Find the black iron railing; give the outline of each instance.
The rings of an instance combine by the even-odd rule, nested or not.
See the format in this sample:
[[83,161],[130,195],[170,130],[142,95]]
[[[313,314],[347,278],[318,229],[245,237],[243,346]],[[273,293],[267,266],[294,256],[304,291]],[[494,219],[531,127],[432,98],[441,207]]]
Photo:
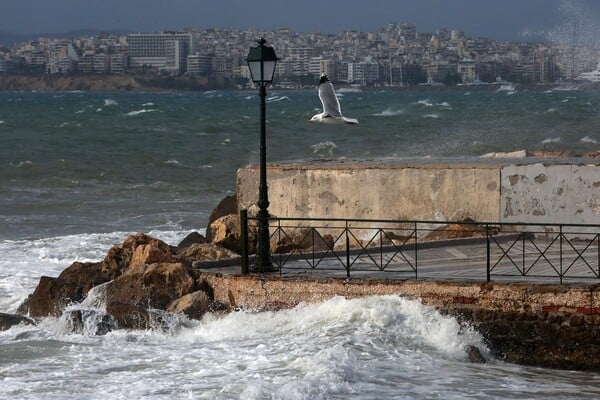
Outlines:
[[[507,223],[464,221],[453,222],[306,218],[269,218],[271,253],[271,263],[281,273],[311,273],[350,277],[382,276],[403,279],[462,279],[488,281],[501,279],[510,280],[536,279],[561,283],[591,279],[600,279],[600,225]],[[241,213],[242,241],[242,273],[250,273],[256,260],[255,249],[252,244],[259,218],[248,217],[244,209]]]

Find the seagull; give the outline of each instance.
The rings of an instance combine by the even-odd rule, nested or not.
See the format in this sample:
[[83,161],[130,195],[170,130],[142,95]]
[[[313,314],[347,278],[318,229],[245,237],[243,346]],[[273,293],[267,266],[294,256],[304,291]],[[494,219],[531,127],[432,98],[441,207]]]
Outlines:
[[326,74],[322,74],[320,80],[318,88],[318,94],[323,106],[323,112],[313,116],[308,122],[337,123],[358,124],[358,120],[353,118],[342,117],[340,104],[333,87]]

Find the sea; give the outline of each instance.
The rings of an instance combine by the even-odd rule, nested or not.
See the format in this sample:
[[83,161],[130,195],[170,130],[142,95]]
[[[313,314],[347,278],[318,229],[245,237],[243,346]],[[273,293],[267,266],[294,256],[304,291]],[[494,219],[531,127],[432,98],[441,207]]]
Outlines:
[[[117,330],[98,337],[91,331],[73,332],[63,318],[45,318],[35,326],[18,325],[0,333],[0,399],[543,399],[600,399],[600,374],[529,367],[507,363],[491,355],[483,338],[474,329],[417,302],[394,296],[354,299],[334,298],[319,304],[301,304],[292,309],[270,312],[242,310],[225,315],[208,315],[198,322],[171,315],[167,329]],[[223,197],[234,194],[236,170],[259,161],[259,91],[234,91],[125,93],[69,93],[0,92],[0,312],[13,313],[35,288],[41,276],[56,276],[74,261],[100,261],[109,248],[134,232],[145,232],[174,246],[192,231],[204,233],[210,213]],[[359,125],[331,125],[306,123],[322,107],[315,90],[294,91],[268,90],[266,105],[267,162],[280,162],[470,160],[487,153],[523,150],[567,150],[579,154],[600,149],[600,91],[547,89],[501,92],[463,88],[452,90],[338,89],[343,115],[359,119]],[[481,364],[469,363],[466,351],[471,345],[478,348],[488,362]]]

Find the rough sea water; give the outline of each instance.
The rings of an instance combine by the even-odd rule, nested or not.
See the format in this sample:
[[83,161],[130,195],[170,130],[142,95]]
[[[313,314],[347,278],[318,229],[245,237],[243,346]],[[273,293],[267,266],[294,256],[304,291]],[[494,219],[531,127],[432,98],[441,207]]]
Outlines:
[[[256,313],[248,310],[192,322],[173,315],[168,330],[114,331],[104,336],[71,332],[66,320],[47,318],[37,326],[18,326],[0,333],[0,399],[176,399],[392,399],[600,398],[599,374],[523,367],[492,358],[482,338],[475,331],[417,302],[394,297],[375,297],[355,300],[336,298],[322,304],[306,305],[278,312]],[[142,231],[175,245],[192,230],[204,231],[209,213],[224,196],[234,193],[236,169],[258,161],[259,123],[259,99],[256,91],[242,92],[163,93],[0,93],[0,312],[12,313],[36,286],[41,275],[56,276],[74,261],[100,261],[110,247],[134,232]],[[269,91],[267,102],[267,161],[368,160],[390,162],[398,160],[466,159],[490,152],[521,150],[569,150],[578,153],[600,149],[600,91],[435,91],[402,92],[382,91],[340,91],[343,114],[361,121],[357,126],[307,124],[308,119],[321,108],[315,91]],[[488,360],[486,364],[469,364],[466,351],[469,346],[477,346]],[[85,306],[92,320],[96,304]]]

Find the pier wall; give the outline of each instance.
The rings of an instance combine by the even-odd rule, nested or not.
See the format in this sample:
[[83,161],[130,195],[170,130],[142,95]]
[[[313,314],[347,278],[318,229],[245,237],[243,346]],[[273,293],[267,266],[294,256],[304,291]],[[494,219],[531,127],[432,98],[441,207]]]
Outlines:
[[[466,163],[400,163],[396,164],[332,163],[268,165],[269,212],[273,215],[280,217],[417,220],[453,221],[468,218],[477,221],[543,223],[577,223],[600,224],[600,162],[529,162],[515,163],[486,161]],[[258,167],[250,166],[237,172],[237,193],[240,208],[249,208],[258,199]]]
[[200,277],[211,290],[215,300],[232,308],[259,310],[276,310],[290,308],[302,303],[322,302],[336,296],[351,298],[379,295],[398,295],[406,298],[418,300],[437,309],[442,313],[452,315],[473,327],[484,337],[494,357],[510,362],[547,367],[600,371],[600,289],[593,285],[582,285],[578,286],[505,283],[484,283],[396,280],[312,278],[302,277],[295,278],[270,276],[239,276],[204,273]]

